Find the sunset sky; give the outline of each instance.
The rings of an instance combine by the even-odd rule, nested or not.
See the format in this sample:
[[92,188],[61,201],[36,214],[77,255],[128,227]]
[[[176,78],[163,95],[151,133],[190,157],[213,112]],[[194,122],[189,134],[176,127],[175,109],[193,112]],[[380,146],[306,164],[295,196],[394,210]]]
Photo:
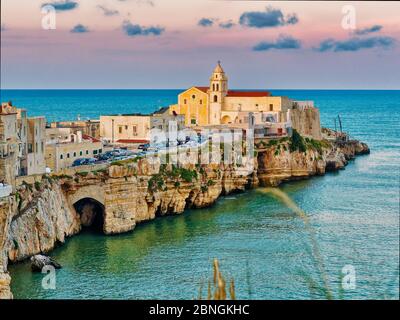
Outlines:
[[[207,85],[210,74],[217,61],[221,60],[228,77],[230,88],[276,88],[400,89],[400,2],[309,2],[184,0],[1,0],[1,88],[184,88],[193,85]],[[53,4],[56,11],[56,30],[43,30],[42,25],[43,14],[40,7],[45,4]],[[343,5],[354,5],[356,16],[356,30],[342,28]]]

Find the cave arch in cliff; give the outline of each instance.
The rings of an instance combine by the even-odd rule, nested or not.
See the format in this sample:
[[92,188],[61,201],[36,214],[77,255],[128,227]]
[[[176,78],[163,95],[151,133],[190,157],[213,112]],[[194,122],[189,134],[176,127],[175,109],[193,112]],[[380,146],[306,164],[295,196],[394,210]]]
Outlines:
[[103,232],[104,228],[105,208],[103,204],[97,200],[89,197],[87,197],[79,200],[73,204],[76,211],[80,216],[82,228],[89,228],[97,232]]

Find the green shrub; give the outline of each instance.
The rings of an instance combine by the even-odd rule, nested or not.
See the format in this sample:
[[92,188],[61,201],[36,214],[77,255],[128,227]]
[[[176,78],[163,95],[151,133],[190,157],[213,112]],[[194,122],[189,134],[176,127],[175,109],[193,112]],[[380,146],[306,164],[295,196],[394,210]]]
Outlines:
[[273,146],[278,145],[278,140],[274,139],[273,139],[269,141],[267,145],[269,147]]
[[207,186],[211,186],[215,185],[215,182],[213,180],[209,179],[207,182]]
[[40,191],[41,187],[41,182],[37,181],[35,181],[34,186],[35,184],[35,189],[38,191]]
[[186,182],[192,182],[194,178],[195,179],[197,180],[197,171],[183,168],[180,168],[180,177]]
[[298,130],[293,129],[292,137],[291,137],[289,145],[290,152],[294,152],[297,151],[302,152],[306,152],[306,146],[305,142],[303,138],[297,131]]
[[111,166],[124,166],[124,163],[121,161],[113,161],[112,163],[111,161]]

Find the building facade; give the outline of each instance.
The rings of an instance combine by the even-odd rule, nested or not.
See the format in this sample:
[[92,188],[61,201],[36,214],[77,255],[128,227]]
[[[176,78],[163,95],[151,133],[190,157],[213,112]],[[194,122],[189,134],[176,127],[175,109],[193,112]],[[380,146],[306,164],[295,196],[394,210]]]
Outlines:
[[168,107],[159,110],[151,114],[130,114],[112,115],[100,116],[100,134],[101,138],[111,143],[124,144],[134,144],[150,142],[151,129],[157,129],[166,133],[170,130],[182,130],[185,126],[184,116],[170,113]]
[[27,116],[26,110],[17,108],[12,106],[11,102],[1,104],[0,113],[0,180],[14,185],[15,176],[20,176],[45,173],[46,169],[44,157],[45,135],[45,117],[35,117],[31,118]]
[[76,134],[79,130],[81,132],[96,139],[100,139],[100,121],[98,120],[77,120],[75,121],[65,121],[53,122],[48,125],[52,128],[66,128],[70,129],[72,133]]
[[103,145],[101,141],[85,134],[83,134],[79,131],[75,133],[69,128],[46,128],[46,141],[45,159],[47,167],[54,171],[58,171],[65,168],[71,167],[74,161],[81,158],[92,158],[102,153],[103,151]]
[[243,124],[248,122],[249,112],[253,113],[256,120],[256,124],[261,124],[268,120],[278,122],[283,122],[287,121],[287,111],[292,107],[293,103],[289,98],[285,97],[272,96],[270,92],[266,91],[249,91],[229,90],[228,85],[228,79],[219,61],[210,78],[208,87],[192,87],[178,95],[178,104],[170,106],[170,113],[183,114],[186,126],[200,126],[226,124]]

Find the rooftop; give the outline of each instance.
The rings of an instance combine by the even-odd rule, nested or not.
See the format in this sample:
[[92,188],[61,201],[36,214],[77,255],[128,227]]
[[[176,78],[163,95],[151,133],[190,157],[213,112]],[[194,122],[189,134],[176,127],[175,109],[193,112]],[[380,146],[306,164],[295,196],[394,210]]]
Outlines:
[[232,90],[228,90],[227,97],[266,97],[271,96],[271,93],[267,91],[246,91]]

